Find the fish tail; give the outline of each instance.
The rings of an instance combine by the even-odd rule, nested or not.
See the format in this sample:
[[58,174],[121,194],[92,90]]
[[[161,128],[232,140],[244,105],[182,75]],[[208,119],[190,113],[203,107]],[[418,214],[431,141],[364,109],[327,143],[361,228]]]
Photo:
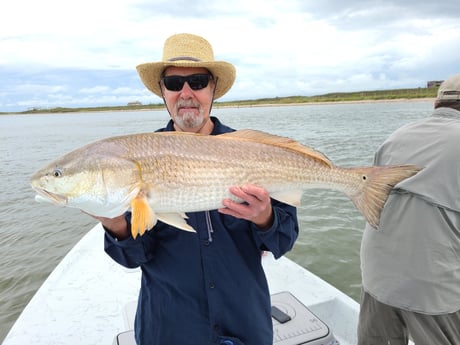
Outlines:
[[380,215],[386,201],[393,187],[401,181],[414,175],[419,172],[422,168],[412,165],[403,165],[399,166],[378,166],[363,168],[356,168],[352,170],[362,174],[362,179],[365,180],[364,186],[359,193],[352,195],[348,194],[348,195],[358,209],[363,215],[368,223],[373,227],[377,229],[379,225]]
[[131,218],[131,233],[134,239],[138,234],[142,236],[145,232],[147,230],[151,229],[156,223],[156,219],[154,214],[152,210],[144,193],[140,192],[131,202],[131,209],[132,213]]

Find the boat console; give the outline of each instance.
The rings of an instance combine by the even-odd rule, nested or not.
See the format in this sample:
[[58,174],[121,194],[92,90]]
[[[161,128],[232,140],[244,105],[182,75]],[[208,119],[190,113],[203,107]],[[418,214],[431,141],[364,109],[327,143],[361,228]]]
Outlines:
[[[327,325],[316,316],[303,304],[289,292],[282,292],[271,295],[272,309],[272,317],[274,333],[274,338],[273,345],[338,345],[340,344],[336,339]],[[114,340],[113,345],[136,345],[134,338],[134,331],[131,330],[117,335]],[[125,307],[125,319],[131,324],[135,311],[135,301]]]

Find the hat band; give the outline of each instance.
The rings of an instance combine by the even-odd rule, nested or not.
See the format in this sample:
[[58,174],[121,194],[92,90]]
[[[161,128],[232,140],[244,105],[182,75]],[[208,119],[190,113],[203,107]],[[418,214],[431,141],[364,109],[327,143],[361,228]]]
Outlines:
[[200,59],[192,57],[186,56],[181,56],[177,57],[174,57],[167,60],[168,62],[172,62],[182,60],[193,61],[197,62],[201,61]]
[[440,98],[439,96],[439,99],[445,101],[443,100],[450,101],[455,101],[460,100],[460,91],[442,91],[442,94]]

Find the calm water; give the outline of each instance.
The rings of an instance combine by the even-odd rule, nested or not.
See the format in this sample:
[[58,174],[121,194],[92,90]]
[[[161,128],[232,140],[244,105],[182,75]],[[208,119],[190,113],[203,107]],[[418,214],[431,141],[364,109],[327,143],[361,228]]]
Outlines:
[[[165,111],[138,111],[140,112],[88,113],[57,115],[0,115],[0,343],[19,314],[47,276],[69,250],[96,222],[92,219],[82,214],[77,210],[36,203],[28,181],[30,175],[44,164],[73,149],[94,140],[115,135],[152,131],[164,125],[169,117]],[[291,137],[326,154],[335,164],[343,166],[372,165],[374,152],[387,135],[401,125],[431,115],[432,102],[397,102],[391,103],[312,105],[305,106],[215,109],[213,113],[225,123],[235,128],[251,128]],[[304,194],[303,205],[299,210],[301,233],[293,251],[287,256],[358,300],[360,288],[359,249],[364,220],[348,199],[340,193],[321,190],[309,190]]]

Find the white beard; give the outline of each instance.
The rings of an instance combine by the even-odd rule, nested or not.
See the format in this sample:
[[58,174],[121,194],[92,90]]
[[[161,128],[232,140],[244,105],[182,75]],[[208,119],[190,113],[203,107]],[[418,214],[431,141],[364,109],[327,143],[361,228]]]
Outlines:
[[[175,106],[174,110],[173,119],[176,124],[179,128],[186,129],[201,128],[203,124],[204,120],[204,116],[202,107],[199,103],[197,104],[189,100],[187,101],[178,101]],[[178,114],[178,110],[182,107],[196,107],[198,110],[198,114],[196,114],[196,110],[186,111],[182,111],[181,115]]]
[[181,128],[185,128],[189,129],[194,128],[198,128],[202,126],[204,119],[203,112],[200,110],[197,116],[193,111],[188,112],[184,112],[181,116],[175,114],[174,118],[174,122]]

